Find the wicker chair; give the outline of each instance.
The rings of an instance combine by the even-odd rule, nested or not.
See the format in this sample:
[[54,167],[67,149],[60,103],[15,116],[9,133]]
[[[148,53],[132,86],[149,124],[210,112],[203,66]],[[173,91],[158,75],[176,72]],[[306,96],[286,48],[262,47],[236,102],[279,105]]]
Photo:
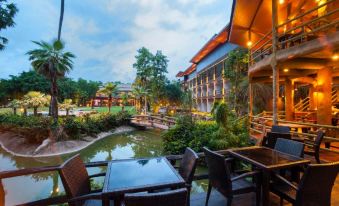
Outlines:
[[331,206],[331,192],[336,178],[339,171],[339,162],[334,163],[320,164],[309,165],[306,170],[299,184],[297,185],[287,180],[283,177],[279,175],[275,174],[274,182],[271,185],[271,192],[277,195],[281,198],[280,205],[283,205],[283,200],[287,200],[289,202],[294,206]]
[[[275,150],[291,155],[298,157],[303,157],[304,155],[304,145],[303,143],[287,139],[279,138],[278,138],[274,148]],[[300,172],[303,171],[303,168],[298,167],[294,167],[287,170],[285,169],[279,171],[280,175],[284,176],[284,177],[288,176],[286,174],[288,173],[290,178],[294,181],[299,182],[300,178]]]
[[317,163],[320,163],[320,153],[319,155],[320,150],[320,146],[325,134],[323,131],[319,130],[317,133],[317,135],[314,142],[310,141],[306,141],[304,142],[308,144],[313,146],[311,148],[306,146],[304,153],[310,155],[314,156],[315,159]]
[[234,195],[242,194],[252,192],[256,192],[256,204],[259,205],[260,203],[260,185],[259,178],[256,178],[256,185],[251,182],[244,180],[244,178],[251,177],[258,177],[259,172],[255,171],[244,173],[238,176],[232,177],[231,172],[229,168],[229,163],[230,159],[225,159],[225,157],[219,154],[215,153],[204,147],[203,150],[205,154],[205,157],[208,168],[209,178],[209,182],[206,201],[205,205],[207,206],[209,199],[212,187],[214,188],[224,196],[227,198],[227,206],[229,206],[232,204],[232,200]]
[[172,190],[163,192],[155,193],[142,193],[130,194],[126,194],[124,198],[125,206],[186,206],[187,200],[187,190],[185,187],[184,189]]
[[69,199],[69,205],[72,206],[88,206],[86,205],[97,206],[102,205],[102,199],[103,197],[101,191],[91,191],[90,178],[106,175],[103,172],[97,175],[89,176],[85,166],[79,155],[76,155],[65,162],[61,165],[60,169],[60,173],[61,179],[67,195]]
[[289,133],[282,133],[272,132],[268,132],[266,137],[264,137],[262,144],[263,146],[268,147],[273,149],[275,147],[277,139],[280,138],[287,139],[291,139],[291,134]]
[[194,177],[194,174],[196,169],[198,158],[199,158],[197,154],[190,148],[186,148],[183,158],[180,163],[179,170],[178,168],[179,173],[182,177],[185,180],[188,194],[187,202],[187,206],[191,205],[190,204],[190,191],[192,186],[192,182]]
[[289,134],[291,129],[289,128],[291,127],[285,126],[273,125],[271,131],[271,132],[280,133],[287,133]]
[[303,143],[291,140],[282,138],[278,138],[275,145],[274,149],[281,152],[291,155],[299,157],[303,157],[304,153],[304,145]]

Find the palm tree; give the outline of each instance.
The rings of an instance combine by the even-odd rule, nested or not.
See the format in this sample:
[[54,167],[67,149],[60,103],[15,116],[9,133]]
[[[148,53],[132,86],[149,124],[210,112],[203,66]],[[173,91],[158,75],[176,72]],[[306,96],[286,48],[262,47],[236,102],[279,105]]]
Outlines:
[[61,32],[63,20],[64,12],[64,0],[61,0],[61,4],[60,15],[59,21],[58,34],[58,41],[61,41]]
[[17,113],[17,107],[18,109],[21,105],[20,100],[15,99],[11,101],[8,106],[12,108],[13,110],[13,114],[16,115]]
[[141,100],[143,96],[144,98],[144,108],[145,106],[144,110],[146,115],[147,113],[147,99],[149,95],[149,90],[144,88],[145,87],[143,87],[138,86],[133,88],[133,94],[137,97],[139,98],[140,104],[141,106]]
[[57,79],[65,76],[65,74],[71,71],[73,67],[73,59],[76,56],[70,52],[64,52],[64,45],[61,41],[57,40],[52,44],[42,41],[40,42],[32,41],[40,47],[40,48],[32,50],[26,53],[29,55],[29,59],[35,71],[50,80],[51,84],[51,89],[50,93],[51,97],[50,104],[51,110],[51,114],[53,117],[55,122],[57,122],[58,114],[58,90]]
[[112,95],[114,95],[117,91],[117,84],[111,83],[113,82],[108,82],[103,88],[99,90],[99,92],[106,95],[107,97],[108,95],[108,108],[110,114],[111,111],[112,99]]
[[60,108],[65,109],[66,111],[66,116],[69,116],[69,111],[75,108],[77,106],[73,104],[72,103],[72,99],[65,99],[63,103],[61,105],[60,103]]
[[36,91],[29,91],[24,97],[24,101],[26,101],[29,107],[33,108],[34,112],[34,116],[37,116],[37,111],[39,107],[44,106],[48,104],[48,97],[46,95]]
[[122,111],[124,111],[125,104],[126,106],[128,104],[129,94],[127,93],[123,93],[121,96],[122,103],[121,101],[122,107]]
[[136,101],[136,105],[135,103],[137,111],[138,112],[140,112],[141,106],[141,101],[142,101],[141,99],[143,95],[142,96],[142,92],[143,88],[139,86],[135,86],[137,87],[133,87],[132,93]]

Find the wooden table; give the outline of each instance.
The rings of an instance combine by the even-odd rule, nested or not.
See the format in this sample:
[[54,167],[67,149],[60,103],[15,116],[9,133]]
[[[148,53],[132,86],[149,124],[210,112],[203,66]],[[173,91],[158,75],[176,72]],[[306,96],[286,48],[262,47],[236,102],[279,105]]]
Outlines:
[[123,160],[113,161],[108,164],[107,169],[106,175],[103,188],[103,192],[105,197],[105,204],[103,205],[108,205],[108,199],[114,198],[115,205],[120,205],[122,197],[126,193],[144,192],[145,191],[156,190],[168,188],[176,189],[185,187],[185,182],[183,179],[168,161],[165,157],[161,157],[157,158],[143,159]]
[[280,123],[277,125],[282,126],[286,126],[288,127],[297,129],[297,132],[300,133],[304,132],[306,133],[305,129],[306,130],[311,128],[311,126],[299,124],[293,123]]
[[308,160],[289,155],[269,148],[263,147],[253,147],[248,147],[236,149],[229,150],[230,155],[241,160],[249,163],[253,165],[258,169],[262,171],[262,206],[268,206],[270,203],[269,197],[269,193],[270,175],[272,171],[287,168],[308,164],[311,162]]

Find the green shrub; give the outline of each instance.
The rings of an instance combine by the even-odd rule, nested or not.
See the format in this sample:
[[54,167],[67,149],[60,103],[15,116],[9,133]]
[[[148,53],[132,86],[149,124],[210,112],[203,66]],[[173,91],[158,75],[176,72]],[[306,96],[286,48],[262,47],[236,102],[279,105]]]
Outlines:
[[117,114],[99,114],[85,115],[81,117],[71,117],[73,116],[59,118],[58,125],[53,125],[53,121],[50,117],[36,116],[22,116],[10,114],[0,114],[0,130],[12,132],[20,135],[26,138],[28,142],[33,143],[40,143],[51,135],[51,130],[56,128],[56,126],[60,126],[63,130],[63,134],[58,134],[57,140],[78,139],[82,136],[88,135],[91,136],[96,136],[99,132],[109,131],[128,122],[130,118],[130,114],[127,112],[120,112]]
[[238,119],[233,115],[227,115],[227,124],[218,124],[214,121],[197,121],[192,120],[191,116],[184,116],[179,118],[175,126],[163,133],[164,145],[164,149],[165,153],[170,154],[182,154],[187,146],[198,152],[201,152],[203,147],[205,146],[213,150],[219,150],[226,149],[234,147],[241,147],[249,145],[249,137],[247,129],[247,118]]

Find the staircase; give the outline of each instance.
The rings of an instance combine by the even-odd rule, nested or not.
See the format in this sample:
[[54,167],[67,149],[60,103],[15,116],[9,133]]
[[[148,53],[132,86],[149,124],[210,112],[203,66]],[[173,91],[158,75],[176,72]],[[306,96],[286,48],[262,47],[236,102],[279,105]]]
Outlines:
[[[307,97],[303,99],[296,104],[295,105],[295,112],[305,112],[309,110],[310,110],[310,99],[311,98]],[[339,102],[338,99],[337,88],[333,88],[332,91],[332,105]]]

